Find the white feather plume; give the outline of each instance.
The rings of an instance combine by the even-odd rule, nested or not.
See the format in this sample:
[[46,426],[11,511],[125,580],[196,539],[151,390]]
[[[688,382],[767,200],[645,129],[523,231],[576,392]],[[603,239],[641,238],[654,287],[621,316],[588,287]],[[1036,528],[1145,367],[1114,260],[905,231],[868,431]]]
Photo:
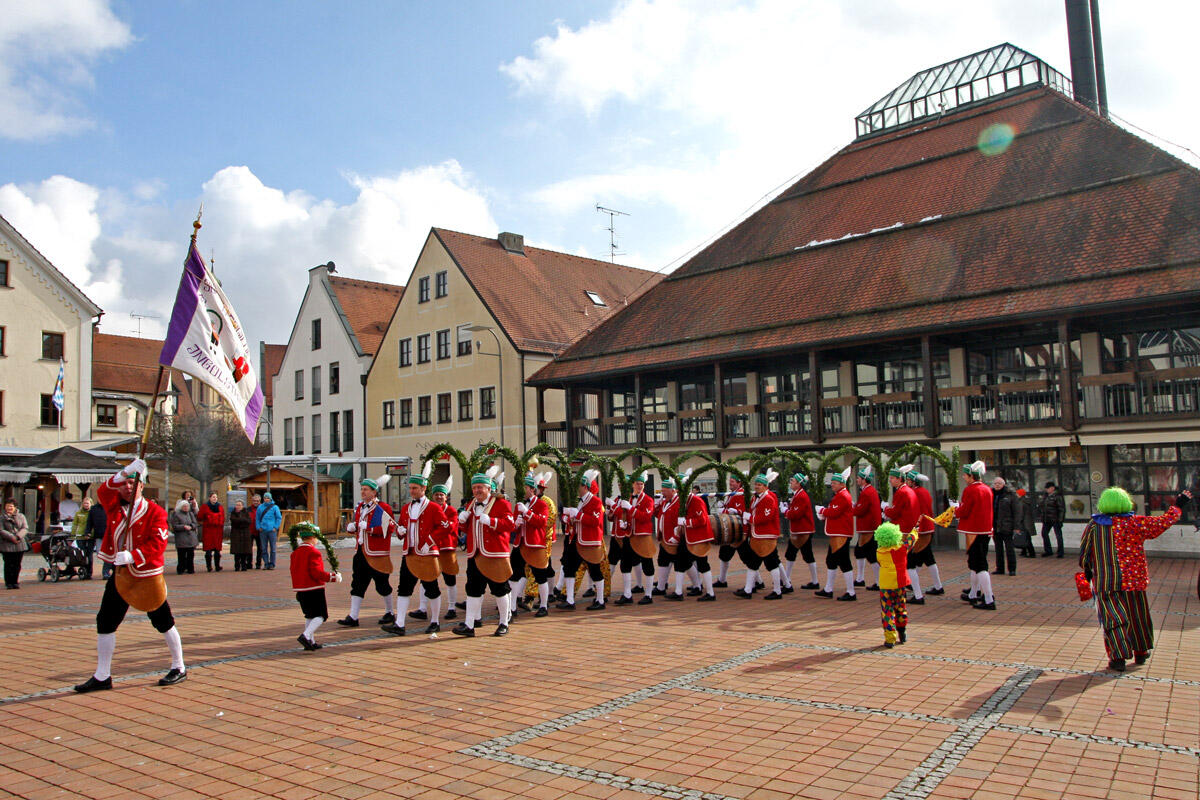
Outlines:
[[975,473],[981,475],[986,472],[986,467],[985,463],[981,460],[977,460],[970,465],[971,470]]
[[444,484],[447,494],[449,494],[453,488],[454,483],[454,479],[452,473],[447,479]]
[[597,481],[600,476],[600,471],[596,469],[589,469],[584,472],[582,477],[585,482],[590,485],[593,481]]
[[487,469],[484,474],[490,480],[495,480],[496,476],[500,473],[501,469],[499,465],[494,464]]
[[553,469],[547,471],[537,475],[537,482],[543,486],[547,485],[554,475]]
[[767,479],[768,485],[775,481],[778,476],[778,474],[774,469],[768,468],[765,473]]
[[500,489],[503,485],[505,473],[500,471],[494,479],[497,488]]
[[387,474],[385,474],[378,478],[377,478],[375,482],[379,490],[381,490],[390,482],[391,476]]
[[433,469],[433,465],[432,461],[425,461],[422,471],[422,477],[428,480],[431,474]]
[[840,473],[841,477],[843,483],[848,483],[853,471],[853,467],[848,467]]

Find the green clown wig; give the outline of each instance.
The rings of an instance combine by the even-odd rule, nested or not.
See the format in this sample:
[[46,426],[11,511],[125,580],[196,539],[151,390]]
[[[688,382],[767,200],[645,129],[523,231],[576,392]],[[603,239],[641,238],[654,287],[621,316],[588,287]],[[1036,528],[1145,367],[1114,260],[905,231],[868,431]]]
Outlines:
[[885,522],[877,528],[874,534],[874,538],[879,549],[889,549],[894,548],[901,543],[902,535],[901,531],[898,525],[892,522]]
[[1114,514],[1127,513],[1133,511],[1133,501],[1127,491],[1119,487],[1109,487],[1103,491],[1097,503],[1097,510],[1103,514]]

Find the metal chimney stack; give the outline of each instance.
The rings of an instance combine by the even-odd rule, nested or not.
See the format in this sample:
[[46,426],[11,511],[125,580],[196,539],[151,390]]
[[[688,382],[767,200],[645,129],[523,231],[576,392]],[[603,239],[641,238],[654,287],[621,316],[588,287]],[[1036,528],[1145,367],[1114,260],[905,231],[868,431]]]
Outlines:
[[1065,0],[1074,99],[1105,117],[1108,113],[1098,6],[1098,0]]

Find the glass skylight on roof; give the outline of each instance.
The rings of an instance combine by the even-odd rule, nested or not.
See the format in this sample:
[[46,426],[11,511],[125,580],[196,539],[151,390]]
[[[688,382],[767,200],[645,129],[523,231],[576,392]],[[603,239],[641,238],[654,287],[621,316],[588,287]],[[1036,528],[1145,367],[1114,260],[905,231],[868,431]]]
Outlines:
[[975,102],[1027,85],[1039,83],[1071,96],[1071,83],[1065,76],[1028,52],[1006,43],[918,73],[856,117],[857,134],[859,138],[941,114],[961,105]]
[[589,290],[585,290],[585,293],[590,300],[597,306],[606,307],[606,304],[599,294]]

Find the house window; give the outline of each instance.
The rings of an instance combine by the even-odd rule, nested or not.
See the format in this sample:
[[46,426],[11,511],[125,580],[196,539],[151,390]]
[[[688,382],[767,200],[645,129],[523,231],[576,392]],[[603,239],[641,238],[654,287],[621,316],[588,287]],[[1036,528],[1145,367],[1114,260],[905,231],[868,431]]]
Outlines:
[[399,367],[409,367],[412,363],[412,338],[406,338],[399,341]]
[[450,358],[450,330],[446,330],[438,331],[436,335],[437,356],[438,360],[444,360]]
[[294,374],[294,400],[302,400],[304,397],[304,374],[303,370],[296,370]]
[[417,338],[418,352],[418,363],[428,363],[430,360],[430,334],[422,334]]
[[62,414],[54,405],[51,394],[42,394],[40,406],[40,423],[42,426],[55,427],[60,427]]
[[9,287],[9,262],[6,260],[0,260],[0,286]]
[[607,305],[600,295],[593,291],[585,290],[585,293],[588,298],[595,306],[602,307],[607,307]]
[[64,334],[42,331],[42,359],[55,360],[63,359],[64,345]]
[[345,450],[349,451],[354,449],[354,435],[353,410],[344,410],[342,414],[343,428],[343,445]]
[[322,418],[320,414],[313,414],[311,417],[311,432],[312,454],[320,454],[322,451],[322,439],[321,424]]
[[452,399],[450,393],[442,393],[437,396],[438,418],[438,423],[441,424],[451,422],[452,416]]
[[342,450],[340,432],[340,413],[335,411],[329,413],[329,449],[330,453],[340,453]]
[[472,333],[468,328],[469,326],[462,325],[457,327],[457,356],[464,356],[472,354]]
[[435,277],[435,296],[438,298],[446,297],[448,293],[448,276],[446,271],[439,271]]
[[459,421],[468,421],[472,419],[472,410],[473,392],[470,390],[463,390],[458,392],[458,405],[459,409],[458,416]]
[[382,429],[393,429],[395,425],[395,402],[390,400],[382,402]]
[[321,319],[315,319],[311,321],[311,349],[315,351],[321,348]]
[[295,417],[295,453],[299,455],[304,453],[304,417]]
[[117,423],[116,404],[98,404],[96,417],[97,421],[97,426],[104,426],[115,427]]
[[[1135,512],[1139,514],[1159,514],[1175,503],[1175,499],[1181,489],[1190,488],[1194,491],[1200,480],[1200,442],[1180,442],[1139,445],[1116,445],[1108,448],[1112,484],[1124,488],[1132,495],[1136,505]],[[1197,518],[1196,503],[1188,503],[1181,521],[1194,522]],[[1074,516],[1068,489],[1063,489],[1064,496],[1067,500],[1068,518]],[[1040,484],[1036,490],[1043,491]]]
[[0,390],[0,427],[4,426],[4,402],[5,392],[2,390]]
[[422,426],[426,426],[431,424],[431,396],[423,396],[418,398],[418,424]]
[[[665,382],[653,385],[647,382],[642,386],[643,394],[641,401],[642,414],[662,414],[668,411],[668,388]],[[670,441],[670,428],[668,420],[646,420],[643,425],[645,441],[653,443]]]
[[321,366],[314,366],[312,369],[312,405],[320,404],[321,400]]
[[6,354],[6,326],[0,326],[0,357],[5,356]]
[[400,399],[400,412],[399,427],[404,428],[412,426],[412,398]]
[[479,415],[480,419],[490,419],[495,417],[495,387],[485,387],[480,389]]
[[419,278],[419,303],[424,303],[430,301],[430,280],[428,276]]
[[340,389],[340,367],[339,362],[334,362],[329,365],[329,395],[335,395],[339,393]]
[[[1080,521],[1089,519],[1092,511],[1090,472],[1086,447],[1073,452],[1071,448],[1017,448],[1004,450],[977,450],[970,458],[983,460],[987,465],[986,481],[990,482],[995,476],[1002,476],[1013,491],[1024,489],[1035,504],[1034,519],[1040,521],[1041,505],[1044,500],[1046,482],[1053,481],[1065,501],[1067,519]],[[1115,460],[1111,465],[1115,477],[1122,474]],[[1132,487],[1127,487],[1134,494],[1139,493]],[[1111,448],[1115,457],[1117,448]],[[970,463],[964,455],[964,463]]]
[[290,455],[293,453],[293,422],[292,418],[286,418],[284,421],[284,455]]
[[[713,410],[715,403],[715,391],[713,378],[704,376],[683,379],[679,384],[679,409],[688,411]],[[683,440],[690,441],[709,439],[715,437],[715,426],[713,417],[690,417],[680,419],[680,435]]]

